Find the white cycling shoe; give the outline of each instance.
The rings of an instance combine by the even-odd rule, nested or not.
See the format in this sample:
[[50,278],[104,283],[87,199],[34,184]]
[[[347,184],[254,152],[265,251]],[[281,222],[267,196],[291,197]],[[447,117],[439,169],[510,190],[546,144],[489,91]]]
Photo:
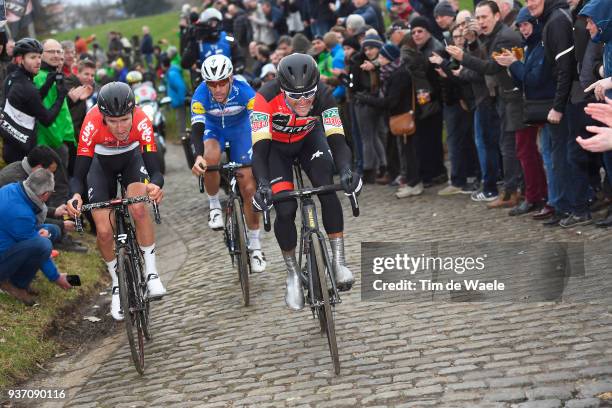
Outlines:
[[122,312],[120,304],[119,287],[117,286],[112,286],[111,309],[111,316],[117,321],[123,321],[124,319],[123,310]]
[[264,253],[260,250],[252,250],[250,257],[251,271],[254,273],[259,273],[265,270],[267,264]]
[[149,274],[147,277],[147,283],[148,295],[149,299],[160,299],[166,294],[166,290],[163,285],[160,278],[157,274]]
[[224,228],[222,210],[220,209],[215,208],[210,210],[208,224],[211,229],[216,230],[220,230]]

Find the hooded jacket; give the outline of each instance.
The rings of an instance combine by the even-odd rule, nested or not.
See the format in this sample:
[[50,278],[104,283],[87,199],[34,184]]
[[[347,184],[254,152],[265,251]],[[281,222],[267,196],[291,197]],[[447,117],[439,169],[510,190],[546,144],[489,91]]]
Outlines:
[[538,17],[538,22],[543,25],[543,31],[542,40],[546,55],[547,62],[552,66],[552,71],[553,77],[556,83],[556,91],[554,99],[553,108],[558,112],[564,112],[570,94],[572,83],[576,76],[576,64],[575,51],[573,32],[573,23],[566,0],[546,0],[542,15]]
[[[590,0],[582,9],[579,14],[591,18],[599,30],[599,34],[592,40],[595,42],[600,42],[605,44],[603,57],[604,65],[604,74],[606,78],[612,76],[612,6],[609,0]],[[612,92],[608,91],[608,97]]]

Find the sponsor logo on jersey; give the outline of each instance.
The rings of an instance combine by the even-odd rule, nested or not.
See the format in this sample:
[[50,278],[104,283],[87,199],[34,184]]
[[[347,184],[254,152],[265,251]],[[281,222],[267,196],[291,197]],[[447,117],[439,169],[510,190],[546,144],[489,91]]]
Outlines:
[[144,118],[138,123],[137,128],[141,133],[141,137],[143,141],[150,143],[152,139],[153,133],[153,129],[149,126],[147,118]]
[[342,122],[340,118],[338,108],[334,107],[327,110],[322,113],[323,125],[327,127],[334,127],[338,128],[342,127]]
[[250,121],[251,119],[251,126],[252,132],[256,132],[262,129],[268,128],[269,126],[269,115],[264,113],[256,112],[254,112],[251,116]]
[[205,109],[201,102],[200,102],[197,101],[192,104],[192,113],[197,114],[203,114],[205,113]]
[[88,122],[85,126],[82,132],[81,137],[82,142],[88,146],[90,146],[93,140],[92,133],[93,132],[95,128],[92,122],[88,120]]

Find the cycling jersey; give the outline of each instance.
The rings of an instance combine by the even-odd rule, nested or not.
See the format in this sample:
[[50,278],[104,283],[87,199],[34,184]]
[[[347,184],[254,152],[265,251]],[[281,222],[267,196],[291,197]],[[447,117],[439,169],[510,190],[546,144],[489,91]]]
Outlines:
[[127,139],[123,141],[117,140],[103,122],[104,117],[100,112],[97,105],[86,114],[79,138],[77,153],[78,156],[84,156],[93,157],[94,153],[102,155],[117,155],[139,147],[142,152],[157,152],[157,147],[155,142],[152,123],[139,106],[134,109],[133,125]]
[[345,135],[336,102],[332,95],[331,89],[322,82],[319,82],[313,106],[309,115],[301,118],[288,106],[278,81],[275,79],[263,85],[256,95],[251,122],[253,137],[253,144],[260,140],[270,139],[286,143],[291,143],[299,141],[312,131],[319,119],[323,125],[326,137],[334,134]]
[[249,164],[251,160],[251,128],[249,117],[254,103],[255,91],[245,82],[234,78],[226,103],[216,102],[205,83],[201,83],[196,90],[192,99],[191,108],[191,124],[203,123],[205,128],[202,140],[214,139],[218,141],[222,150],[227,140],[230,144],[230,160],[238,163]]
[[104,117],[96,105],[86,115],[80,133],[75,164],[74,175],[70,181],[71,192],[83,195],[86,181],[88,189],[88,196],[92,202],[105,200],[114,197],[117,175],[122,173],[124,185],[148,180],[161,187],[163,186],[163,177],[160,171],[152,124],[140,107],[135,107],[133,113],[132,127],[127,140],[121,141],[115,138],[104,122]]

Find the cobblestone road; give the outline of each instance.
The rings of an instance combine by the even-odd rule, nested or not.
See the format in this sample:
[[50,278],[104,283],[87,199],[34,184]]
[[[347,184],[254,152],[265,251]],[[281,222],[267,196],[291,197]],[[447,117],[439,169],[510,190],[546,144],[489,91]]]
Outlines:
[[[251,278],[251,307],[241,306],[240,287],[219,234],[207,229],[204,197],[196,191],[196,182],[186,170],[181,151],[175,147],[169,151],[165,202],[161,210],[167,236],[159,238],[159,257],[171,257],[176,272],[171,280],[165,276],[170,295],[152,307],[154,341],[148,345],[146,374],[140,378],[131,364],[125,339],[121,337],[121,346],[100,362],[99,368],[78,387],[69,388],[68,407],[182,407],[285,406],[338,407],[342,406],[469,407],[605,407],[605,392],[612,392],[612,316],[604,305],[563,303],[553,304],[378,303],[361,301],[359,285],[345,297],[335,316],[342,369],[340,376],[334,376],[326,341],[308,312],[291,313],[284,305],[284,269],[272,234],[265,234],[264,245],[269,263],[266,273]],[[361,198],[362,216],[355,220],[347,216],[348,260],[354,271],[359,272],[361,241],[538,241],[609,240],[609,232],[585,226],[581,231],[548,230],[526,218],[511,219],[502,211],[489,210],[463,196],[442,199],[429,189],[424,196],[413,199],[396,200],[390,187],[368,187]],[[179,245],[182,250],[164,252]],[[604,286],[595,283],[593,291]]]

